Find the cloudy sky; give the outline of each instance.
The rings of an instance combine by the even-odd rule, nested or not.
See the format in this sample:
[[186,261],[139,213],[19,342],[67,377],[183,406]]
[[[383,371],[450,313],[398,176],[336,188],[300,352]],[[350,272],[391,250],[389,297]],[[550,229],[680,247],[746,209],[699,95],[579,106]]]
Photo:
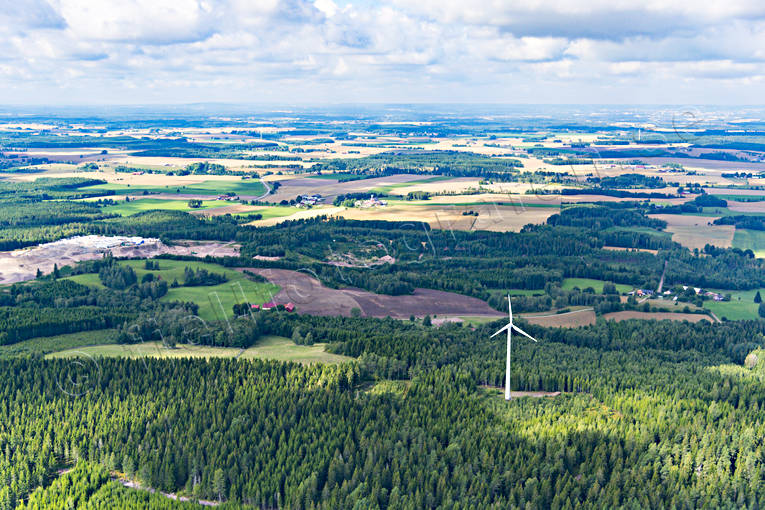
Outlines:
[[216,102],[274,103],[421,102],[762,104],[765,91],[765,2],[757,0],[533,0],[267,0],[0,0],[0,104],[161,103]]

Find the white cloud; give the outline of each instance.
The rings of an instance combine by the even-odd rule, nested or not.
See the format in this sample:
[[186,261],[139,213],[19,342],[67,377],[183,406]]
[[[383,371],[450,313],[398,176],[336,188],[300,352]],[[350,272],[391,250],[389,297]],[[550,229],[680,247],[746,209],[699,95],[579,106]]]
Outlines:
[[64,101],[73,98],[156,99],[171,101],[248,100],[254,86],[263,97],[288,101],[310,89],[310,97],[343,100],[529,100],[559,97],[599,101],[603,93],[615,97],[621,92],[628,103],[648,83],[655,85],[656,102],[671,102],[673,97],[685,97],[692,86],[715,103],[714,94],[740,87],[741,98],[760,97],[760,70],[765,59],[765,2],[746,0],[711,0],[707,2],[648,0],[638,4],[631,0],[545,0],[465,2],[461,0],[386,0],[358,3],[336,0],[50,0],[0,1],[0,66],[15,73],[0,72],[0,87],[13,92],[10,97]]
[[161,44],[196,41],[207,37],[212,33],[216,15],[212,4],[202,0],[58,0],[59,12],[74,36],[83,39],[151,44]]

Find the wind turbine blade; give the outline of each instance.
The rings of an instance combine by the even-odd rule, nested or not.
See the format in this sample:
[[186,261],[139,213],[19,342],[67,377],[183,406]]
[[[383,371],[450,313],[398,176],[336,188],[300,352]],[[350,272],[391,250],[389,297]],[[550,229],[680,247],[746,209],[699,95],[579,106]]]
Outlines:
[[491,336],[490,338],[492,338],[497,335],[507,330],[513,325],[509,323],[499,330],[492,335]]
[[512,328],[519,333],[527,337],[535,342],[539,342],[537,340],[527,333],[518,327],[514,325],[512,325]]
[[510,296],[508,293],[508,301],[509,319],[511,325],[512,323],[512,310],[511,305]]

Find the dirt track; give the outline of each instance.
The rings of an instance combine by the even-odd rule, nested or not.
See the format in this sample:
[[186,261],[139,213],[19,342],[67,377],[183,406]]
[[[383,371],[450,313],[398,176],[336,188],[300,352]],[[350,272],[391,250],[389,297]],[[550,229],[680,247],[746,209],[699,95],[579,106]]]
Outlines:
[[505,316],[479,299],[448,292],[426,289],[416,289],[413,295],[393,296],[376,294],[358,289],[333,289],[325,287],[312,275],[306,272],[278,269],[249,269],[281,287],[281,291],[274,298],[279,303],[295,303],[298,312],[315,315],[328,316],[342,315],[350,317],[352,308],[359,308],[362,316],[381,317],[407,318],[411,316],[422,317],[426,315],[460,315],[498,317]]

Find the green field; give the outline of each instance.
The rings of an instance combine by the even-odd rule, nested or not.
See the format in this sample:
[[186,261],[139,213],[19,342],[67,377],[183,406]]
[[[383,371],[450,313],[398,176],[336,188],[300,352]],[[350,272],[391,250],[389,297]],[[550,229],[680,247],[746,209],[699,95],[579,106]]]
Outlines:
[[127,216],[149,210],[170,210],[189,211],[202,209],[206,209],[231,205],[231,202],[220,200],[203,201],[201,208],[193,209],[188,206],[188,200],[182,200],[144,199],[138,199],[128,202],[122,201],[117,204],[103,207],[103,212],[111,214],[119,214],[123,216]]
[[68,349],[46,355],[46,358],[74,358],[83,356],[96,357],[118,357],[135,359],[145,357],[153,357],[165,359],[178,358],[213,358],[266,359],[282,361],[288,361],[307,364],[314,363],[338,363],[350,360],[353,358],[333,354],[325,351],[326,344],[319,343],[309,346],[297,345],[289,339],[276,336],[266,336],[259,340],[256,345],[247,349],[180,344],[173,348],[166,348],[159,342],[149,342],[134,344],[126,344],[94,345]]
[[765,289],[752,289],[753,290],[737,291],[715,290],[715,291],[723,294],[730,293],[732,297],[730,302],[724,302],[704,301],[704,308],[709,309],[720,319],[724,317],[730,320],[751,320],[759,318],[758,313],[758,304],[754,303],[754,297],[757,291],[760,290],[761,296],[765,297]]
[[338,172],[336,173],[329,173],[315,174],[307,176],[308,178],[328,180],[338,180],[344,178],[357,177],[357,174]]
[[761,231],[746,229],[742,229],[736,228],[734,235],[732,245],[735,248],[746,249],[750,249],[754,252],[756,257],[760,258],[765,257],[765,231]]
[[98,274],[92,273],[87,273],[89,274],[84,274],[67,277],[62,279],[70,280],[80,284],[92,287],[101,288],[106,288],[101,282]]
[[0,346],[0,358],[31,355],[38,355],[85,346],[114,343],[117,339],[117,330],[113,329],[98,330],[59,335],[56,336],[35,338],[9,345]]
[[[605,282],[601,280],[582,278],[567,278],[563,280],[562,289],[565,290],[573,290],[574,286],[580,289],[584,289],[590,287],[594,289],[596,293],[603,293],[603,286]],[[619,293],[625,293],[631,291],[634,287],[624,284],[615,284],[616,288]]]
[[304,209],[292,206],[270,206],[256,209],[250,212],[242,213],[238,213],[244,216],[258,214],[262,215],[262,219],[267,219],[271,218],[288,216]]
[[[279,286],[249,280],[243,273],[217,265],[194,261],[182,261],[159,259],[160,271],[149,271],[143,268],[145,260],[124,260],[117,263],[132,267],[136,272],[139,282],[145,273],[152,273],[171,283],[176,279],[182,286],[184,279],[184,270],[187,266],[194,270],[201,268],[214,273],[224,273],[229,280],[221,285],[171,288],[159,301],[184,301],[193,302],[199,305],[199,316],[206,320],[221,320],[225,317],[233,316],[232,305],[246,301],[257,305],[270,300],[280,290]],[[81,284],[96,287],[103,287],[97,274],[84,274],[66,278]]]
[[[115,195],[140,194],[145,191],[149,193],[172,193],[202,195],[216,195],[230,193],[260,196],[266,192],[265,186],[258,180],[208,180],[197,184],[157,186],[133,186],[115,183],[109,183],[79,188],[83,191],[113,191]],[[169,181],[173,177],[168,177]]]
[[322,343],[316,343],[310,346],[304,345],[297,345],[291,340],[287,338],[276,336],[267,336],[260,339],[256,345],[245,350],[240,357],[246,359],[266,359],[304,363],[338,363],[352,360],[353,358],[341,355],[325,352],[326,344]]

